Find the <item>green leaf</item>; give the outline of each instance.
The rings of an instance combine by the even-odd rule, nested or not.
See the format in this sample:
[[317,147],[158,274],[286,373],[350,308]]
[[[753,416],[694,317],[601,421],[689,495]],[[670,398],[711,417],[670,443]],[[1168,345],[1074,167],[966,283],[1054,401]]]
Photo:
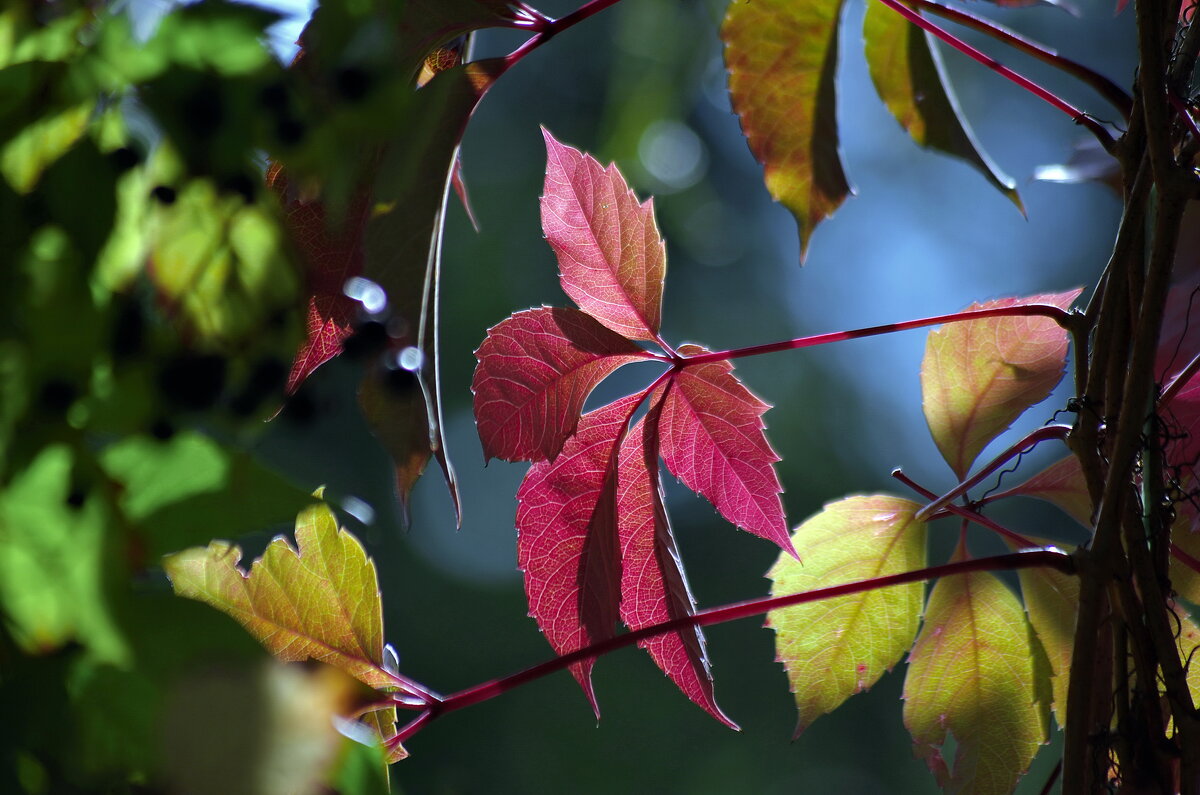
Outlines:
[[84,134],[93,108],[93,102],[83,102],[42,117],[27,126],[14,137],[5,143],[0,151],[0,172],[19,193],[27,193],[33,189],[44,170],[53,162],[71,148]]
[[837,41],[842,10],[841,2],[795,2],[791,0],[759,0],[731,3],[722,29],[732,102],[753,153],[764,166],[765,183],[772,197],[786,206],[797,219],[803,259],[815,226],[831,215],[852,192],[841,164],[837,126],[835,78],[838,60]]
[[101,456],[106,471],[124,486],[120,504],[128,517],[146,533],[145,545],[153,558],[211,538],[215,526],[227,537],[235,537],[288,522],[312,500],[309,494],[265,467],[245,452],[233,451],[200,434],[185,431],[164,442],[141,436],[131,437],[108,447]]
[[[929,333],[921,370],[923,408],[932,436],[948,464],[960,479],[964,478],[981,450],[1026,410],[1049,395],[1064,373],[1068,346],[1068,333],[1049,317],[1007,316],[949,323]],[[1017,299],[1007,298],[969,306],[965,311],[1036,304],[1052,305],[1066,310],[1082,290]]]
[[1060,727],[1066,727],[1067,691],[1069,681],[1074,640],[1076,615],[1079,607],[1079,583],[1077,578],[1047,567],[1021,569],[1018,573],[1026,611],[1031,625],[1046,654],[1050,667],[1054,714]]
[[[279,220],[261,204],[247,204],[241,196],[220,193],[208,179],[193,179],[179,187],[172,202],[159,206],[151,218],[155,230],[150,273],[166,305],[179,315],[182,326],[194,335],[198,347],[228,350],[269,335],[281,353],[292,350],[299,333],[301,273],[289,257]],[[275,328],[281,316],[286,320],[283,334]]]
[[[935,584],[926,607],[925,623],[911,653],[904,691],[904,722],[913,737],[915,754],[925,761],[943,789],[975,795],[1010,794],[1045,740],[1042,717],[1036,703],[1034,657],[1024,610],[1014,594],[998,578],[986,572],[945,577]],[[951,768],[940,752],[951,733],[958,746]]]
[[935,149],[963,160],[978,170],[1023,212],[1023,206],[1012,179],[1001,171],[981,147],[960,108],[951,86],[939,51],[930,35],[880,3],[869,2],[864,21],[865,53],[872,79],[880,97],[900,124],[920,146]]
[[104,583],[116,574],[110,570],[108,551],[110,518],[101,500],[95,495],[86,497],[78,507],[73,507],[73,454],[65,445],[47,446],[0,494],[0,611],[21,647],[31,653],[47,653],[74,639],[88,647],[98,659],[120,663],[128,659],[128,649],[114,619]]
[[[821,715],[832,711],[850,696],[868,689],[896,664],[911,645],[919,627],[924,585],[919,582],[788,607],[768,614],[768,625],[776,630],[777,657],[785,666],[799,712],[797,735]],[[797,528],[791,540],[803,559],[803,564],[785,552],[767,576],[773,580],[772,596],[779,596],[919,569],[925,565],[926,525],[913,519],[920,506],[907,500],[885,496],[857,496],[832,503]]]
[[383,667],[382,609],[374,565],[357,539],[338,525],[330,509],[321,502],[302,511],[296,519],[296,550],[282,537],[275,538],[247,573],[237,566],[242,554],[239,547],[215,540],[206,548],[194,548],[165,557],[163,565],[178,595],[202,601],[234,617],[282,661],[314,659],[341,668],[375,689],[393,688],[397,682]]

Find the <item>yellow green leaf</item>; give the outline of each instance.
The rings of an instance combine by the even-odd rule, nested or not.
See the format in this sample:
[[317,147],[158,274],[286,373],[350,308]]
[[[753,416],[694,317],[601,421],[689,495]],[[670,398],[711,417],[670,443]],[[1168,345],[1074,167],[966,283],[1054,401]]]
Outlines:
[[84,135],[94,103],[88,101],[64,109],[51,115],[44,116],[26,127],[5,143],[0,151],[0,171],[17,193],[27,193],[33,189],[46,168],[70,149]]
[[238,567],[242,550],[224,541],[214,541],[206,548],[193,548],[164,558],[164,567],[178,595],[205,602],[236,619],[281,661],[315,660],[341,668],[369,686],[379,689],[394,689],[396,679],[383,668],[382,609],[375,568],[359,541],[339,526],[328,506],[318,503],[302,511],[296,520],[296,549],[281,537],[274,539],[247,573]]
[[[911,653],[904,691],[904,721],[914,740],[914,753],[925,761],[945,791],[978,795],[1011,793],[1045,739],[1043,720],[1035,701],[1034,655],[1024,612],[1016,596],[994,575],[984,572],[942,578],[934,585],[926,610],[925,623]],[[958,746],[951,767],[941,755],[950,734]]]
[[[868,689],[896,664],[911,645],[919,627],[924,585],[917,582],[788,607],[768,613],[768,623],[776,632],[777,657],[785,665],[799,712],[797,733],[803,731],[814,719],[835,709],[850,696]],[[773,580],[772,595],[779,596],[919,569],[925,565],[926,525],[913,517],[920,506],[907,500],[882,495],[850,497],[831,504],[797,528],[792,539],[804,563],[785,553],[767,575]]]
[[865,54],[872,79],[880,97],[900,124],[918,144],[962,159],[977,169],[999,190],[1023,211],[1022,204],[1012,179],[1001,171],[981,147],[959,107],[939,52],[930,35],[880,3],[869,2],[864,20]]
[[[921,370],[923,408],[932,436],[948,464],[959,478],[964,478],[980,451],[1028,408],[1047,397],[1064,373],[1068,344],[1068,333],[1050,318],[1038,316],[1005,316],[949,323],[929,333]],[[969,306],[966,311],[1040,304],[1067,309],[1080,293],[1078,289],[1056,294],[997,300]]]
[[1076,577],[1048,568],[1025,568],[1018,572],[1027,615],[1034,631],[1045,651],[1051,668],[1051,681],[1054,713],[1059,727],[1066,727],[1067,691],[1070,674],[1076,615],[1079,603],[1079,583]]
[[837,42],[842,6],[841,2],[796,2],[792,0],[738,0],[730,4],[721,32],[724,41],[732,102],[753,153],[764,166],[765,183],[772,197],[786,206],[796,216],[803,256],[815,226],[832,214],[852,191],[841,165],[836,114],[835,79],[838,59]]

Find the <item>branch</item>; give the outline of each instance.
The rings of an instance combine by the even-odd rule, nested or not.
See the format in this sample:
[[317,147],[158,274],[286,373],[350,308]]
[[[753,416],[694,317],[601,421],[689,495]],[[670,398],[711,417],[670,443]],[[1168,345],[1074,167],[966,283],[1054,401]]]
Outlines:
[[941,577],[982,571],[1011,570],[1040,567],[1051,567],[1068,574],[1074,573],[1075,564],[1072,556],[1056,548],[1046,547],[975,559],[958,561],[937,566],[778,597],[765,597],[699,611],[694,614],[629,632],[554,658],[514,674],[460,691],[434,703],[397,734],[394,742],[401,743],[440,715],[492,699],[510,690],[585,660],[592,659],[656,636],[688,628],[708,626],[759,615],[790,606]]
[[[959,516],[965,520],[973,522],[993,531],[1015,544],[1020,548],[1035,548],[1041,545],[1007,528],[995,521],[981,514],[977,510],[952,504],[947,504],[942,511],[929,517],[929,520],[944,518],[947,514]],[[932,499],[936,497],[935,493],[921,486],[907,476],[899,467],[891,472],[892,477],[903,483],[913,490],[927,499]]]
[[1102,124],[1045,88],[1002,64],[998,61],[939,27],[899,0],[878,0],[883,4],[900,14],[911,23],[940,39],[947,44],[1041,99],[1071,117],[1074,122],[1087,128],[1099,141],[1106,151],[1112,151],[1115,143],[1110,133]]
[[532,26],[537,30],[536,34],[507,56],[505,56],[503,70],[506,70],[517,63],[534,50],[546,43],[552,38],[565,30],[619,2],[619,0],[591,0],[569,14],[558,19],[552,19],[539,15],[540,19]]
[[1158,402],[1159,409],[1166,407],[1200,370],[1200,354],[1197,354],[1175,377],[1163,390]]
[[1130,94],[1109,78],[1078,62],[1060,55],[1056,51],[1023,36],[991,20],[960,9],[946,6],[932,0],[914,0],[916,5],[932,13],[962,25],[982,32],[1032,57],[1075,77],[1091,87],[1121,112],[1122,116],[1128,120],[1132,112],[1133,102]]
[[1048,317],[1064,328],[1070,328],[1072,324],[1072,313],[1050,304],[1030,304],[966,311],[920,319],[838,332],[834,332],[730,350],[706,353],[682,358],[679,363],[694,364],[727,360],[808,347],[949,323],[983,319],[994,317],[1023,316],[1033,316]]
[[976,486],[1011,460],[1031,450],[1043,441],[1053,439],[1064,440],[1071,430],[1071,426],[1056,424],[1036,429],[998,455],[974,475],[961,483],[917,512],[916,520],[927,521],[930,515],[947,507],[949,503]]

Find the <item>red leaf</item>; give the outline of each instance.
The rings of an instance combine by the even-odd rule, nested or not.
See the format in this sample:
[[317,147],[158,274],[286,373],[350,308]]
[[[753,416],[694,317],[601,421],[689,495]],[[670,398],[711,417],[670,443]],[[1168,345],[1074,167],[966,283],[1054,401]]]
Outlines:
[[326,216],[324,204],[318,199],[302,198],[291,190],[280,166],[276,163],[267,171],[266,184],[277,193],[286,213],[286,221],[291,237],[306,265],[309,299],[306,322],[306,339],[297,352],[285,387],[290,395],[317,368],[341,352],[343,342],[352,332],[358,304],[343,293],[346,279],[362,273],[364,260],[362,237],[367,219],[367,202],[360,196],[353,201],[341,223],[334,227]]
[[[1156,377],[1164,387],[1173,382],[1187,365],[1200,351],[1200,298],[1193,278],[1173,286],[1168,296],[1156,359]],[[1200,456],[1200,373],[1195,373],[1175,391],[1173,398],[1163,407],[1163,416],[1168,425],[1167,462],[1172,467],[1194,468]]]
[[656,227],[652,198],[640,204],[614,164],[606,169],[590,156],[558,142],[543,128],[547,152],[547,167],[541,209],[543,231],[558,258],[562,288],[578,306],[612,330],[631,339],[655,340],[659,331],[665,267],[665,245]]
[[[517,494],[518,566],[525,574],[525,586],[531,614],[558,655],[613,637],[617,624],[621,562],[617,535],[616,502],[617,480],[616,445],[642,394],[638,392],[580,417],[577,432],[567,441],[555,461],[541,461],[531,466]],[[599,711],[589,677],[594,660],[585,660],[569,667],[599,718]]]
[[[639,419],[622,442],[619,455],[617,498],[618,533],[621,543],[622,572],[620,614],[625,624],[632,630],[695,614],[695,603],[688,587],[665,510],[659,477],[657,427],[661,405],[656,394],[655,402],[645,418]],[[719,721],[734,729],[738,728],[720,709],[715,701],[712,680],[701,627],[692,627],[654,637],[639,643],[687,697]]]
[[[659,427],[663,458],[670,471],[692,490],[707,498],[725,518],[739,527],[771,541],[796,556],[787,529],[780,495],[782,488],[772,465],[780,459],[767,441],[762,416],[770,406],[755,396],[732,374],[733,366],[728,360],[684,366],[674,378],[663,405]],[[678,352],[685,356],[707,352],[701,346],[683,345]]]
[[516,313],[490,329],[476,353],[478,363],[472,384],[476,421],[485,456],[511,460],[553,460],[574,430],[587,396],[597,384],[618,367],[650,356],[643,349],[603,326],[587,314],[574,309],[545,307]]

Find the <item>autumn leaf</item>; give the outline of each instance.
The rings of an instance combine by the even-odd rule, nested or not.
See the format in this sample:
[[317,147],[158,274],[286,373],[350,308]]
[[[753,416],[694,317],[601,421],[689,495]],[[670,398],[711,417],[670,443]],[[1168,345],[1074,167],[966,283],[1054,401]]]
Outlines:
[[296,354],[286,384],[286,390],[290,395],[318,367],[341,353],[344,341],[353,333],[361,304],[345,295],[344,288],[347,280],[362,273],[363,263],[362,236],[367,218],[367,203],[362,195],[356,198],[338,223],[327,217],[324,205],[319,199],[303,197],[291,189],[280,165],[274,163],[267,173],[267,185],[277,194],[284,209],[287,227],[292,240],[304,262],[307,284],[306,337]]
[[871,77],[880,97],[900,124],[920,146],[935,149],[964,160],[983,174],[991,184],[1024,211],[1013,179],[1001,171],[982,148],[962,113],[949,81],[940,53],[930,34],[914,25],[899,14],[877,2],[868,2],[864,19],[865,53]]
[[[617,522],[622,564],[620,615],[623,622],[632,630],[695,614],[695,602],[688,585],[666,512],[660,483],[657,444],[657,424],[660,405],[656,394],[646,416],[636,422],[622,441],[619,451],[617,504]],[[702,629],[698,626],[658,635],[638,642],[687,697],[719,721],[732,728],[738,728],[716,704]]]
[[558,258],[562,288],[580,308],[617,333],[634,340],[655,340],[659,331],[666,262],[665,246],[655,223],[652,198],[640,205],[614,164],[604,169],[593,157],[562,144],[543,128],[547,152],[547,165],[541,211],[543,232]]
[[[924,591],[924,583],[918,582],[792,606],[768,613],[768,625],[776,631],[777,659],[784,664],[799,712],[797,736],[817,718],[834,710],[850,696],[870,688],[899,661],[912,644],[919,628]],[[850,497],[829,505],[797,528],[791,540],[803,553],[803,563],[784,554],[766,575],[773,581],[772,596],[779,596],[915,570],[926,564],[926,525],[914,518],[920,506],[907,500],[881,495]]]
[[[984,572],[941,578],[934,586],[926,608],[925,623],[912,650],[904,690],[904,723],[913,737],[915,754],[926,762],[944,790],[979,795],[1000,795],[1012,792],[1045,739],[1042,719],[1035,701],[1034,661],[1025,615],[1015,595],[994,575]],[[958,746],[952,766],[940,755],[950,733]]]
[[583,311],[545,307],[516,313],[490,329],[476,353],[478,363],[472,383],[475,416],[485,456],[511,460],[553,460],[575,428],[585,400],[595,386],[618,367],[648,357],[647,353],[629,340],[609,330]]
[[1071,455],[1050,465],[1020,484],[1000,494],[997,498],[1019,495],[1041,499],[1054,504],[1086,528],[1092,528],[1092,502],[1078,458]]
[[[578,428],[553,461],[539,461],[531,466],[517,494],[518,566],[523,572],[530,611],[556,653],[565,654],[615,635],[621,584],[621,552],[617,532],[617,447],[622,433],[643,396],[638,392],[580,417]],[[583,660],[569,667],[599,718],[599,711],[590,677],[594,660]]]
[[342,669],[369,686],[381,690],[396,690],[397,679],[383,668],[382,608],[375,568],[359,541],[344,529],[339,528],[329,507],[318,503],[302,511],[296,521],[296,549],[281,536],[272,541],[247,572],[238,566],[242,549],[223,541],[212,541],[207,548],[193,548],[164,557],[163,566],[178,595],[204,602],[236,619],[275,656],[284,661],[316,660]]
[[[762,416],[770,406],[751,393],[733,374],[733,366],[728,360],[684,366],[675,376],[663,405],[659,426],[662,456],[669,470],[690,489],[707,498],[726,519],[737,526],[773,542],[794,556],[795,552],[787,531],[780,493],[782,489],[773,465],[779,458],[765,437]],[[685,357],[707,352],[698,345],[683,345],[678,352]]]
[[1020,569],[1018,573],[1027,615],[1034,630],[1045,651],[1052,670],[1051,679],[1054,712],[1059,726],[1066,727],[1067,694],[1074,643],[1076,616],[1079,606],[1079,578],[1045,567]]
[[852,191],[841,164],[836,114],[835,78],[838,60],[837,42],[843,5],[839,2],[795,2],[791,0],[759,0],[730,3],[722,29],[732,102],[752,151],[764,167],[765,183],[772,197],[786,206],[797,219],[803,259],[815,227],[832,214]]
[[[924,413],[934,439],[943,456],[958,477],[963,479],[981,450],[1032,405],[1047,397],[1064,373],[1068,344],[1068,333],[1050,318],[1018,316],[989,318],[950,323],[929,333],[921,373]],[[1003,299],[969,306],[966,311],[1046,303],[1066,310],[1080,293],[1078,289],[1062,293],[1041,295],[1020,299]]]

